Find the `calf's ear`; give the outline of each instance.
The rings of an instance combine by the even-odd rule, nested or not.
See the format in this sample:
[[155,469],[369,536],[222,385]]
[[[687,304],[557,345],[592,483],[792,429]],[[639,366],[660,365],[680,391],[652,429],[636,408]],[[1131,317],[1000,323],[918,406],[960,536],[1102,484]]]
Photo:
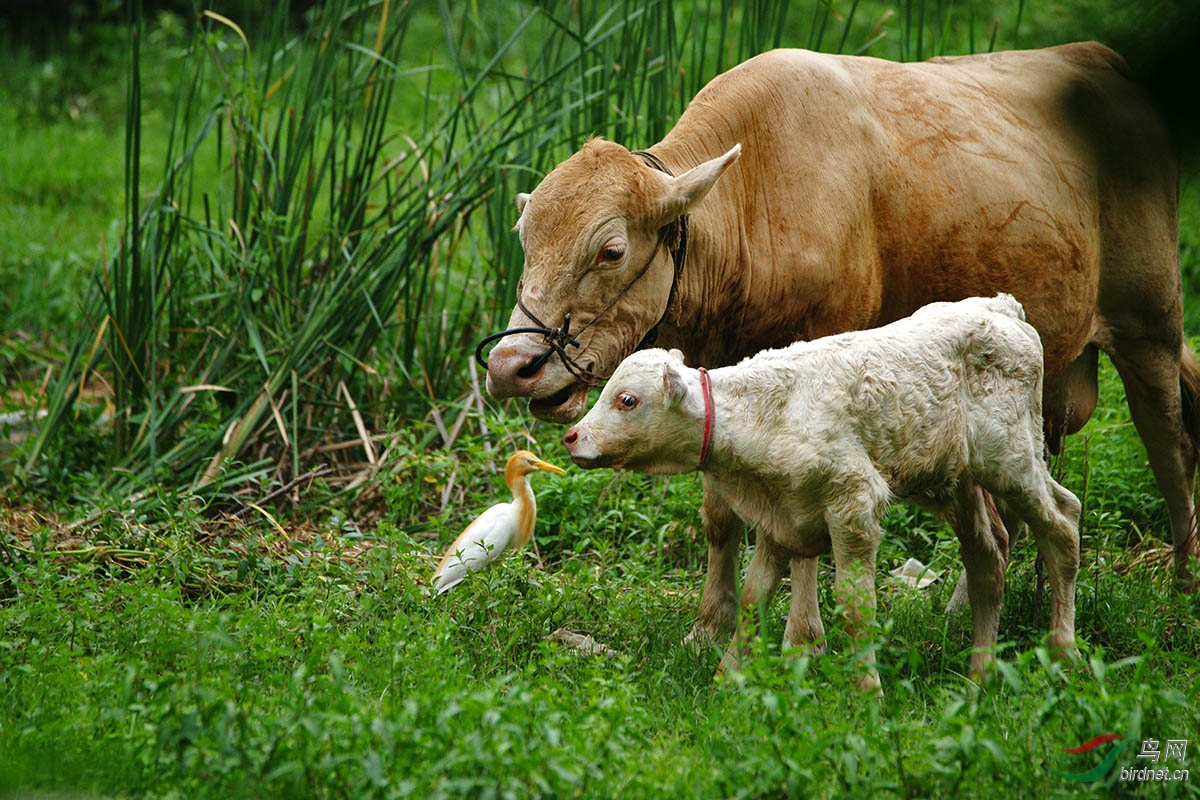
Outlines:
[[523,214],[531,194],[522,192],[516,195],[516,203],[519,214]]
[[662,369],[663,399],[663,407],[666,409],[683,402],[687,398],[688,391],[684,377],[680,370],[672,362],[663,362]]
[[662,199],[661,206],[664,215],[662,225],[684,214],[701,201],[727,168],[739,159],[742,145],[738,143],[726,153],[703,163],[674,178],[667,177],[667,189]]

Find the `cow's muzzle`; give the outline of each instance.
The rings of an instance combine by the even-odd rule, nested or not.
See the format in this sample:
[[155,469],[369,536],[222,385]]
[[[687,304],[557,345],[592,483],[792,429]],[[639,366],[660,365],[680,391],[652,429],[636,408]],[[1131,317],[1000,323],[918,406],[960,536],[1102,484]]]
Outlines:
[[498,344],[488,356],[486,381],[489,394],[495,398],[528,397],[530,411],[536,418],[556,423],[570,423],[580,418],[585,411],[589,384],[579,380],[573,380],[559,369],[551,369],[554,365],[541,351],[540,343],[526,336]]
[[[562,326],[558,328],[549,328],[542,323],[527,310],[518,297],[518,304],[524,313],[534,321],[537,325],[511,328],[484,337],[476,347],[475,356],[481,367],[490,372],[493,367],[494,359],[490,356],[484,360],[483,351],[486,346],[505,337],[518,334],[541,334],[547,349],[539,355],[518,367],[514,372],[518,377],[528,380],[535,378],[554,354],[558,354],[563,364],[571,374],[581,381],[594,385],[601,383],[589,370],[577,364],[567,351],[567,347],[580,348],[580,342],[570,334],[571,315],[567,313],[564,317]],[[503,351],[499,347],[492,354]]]

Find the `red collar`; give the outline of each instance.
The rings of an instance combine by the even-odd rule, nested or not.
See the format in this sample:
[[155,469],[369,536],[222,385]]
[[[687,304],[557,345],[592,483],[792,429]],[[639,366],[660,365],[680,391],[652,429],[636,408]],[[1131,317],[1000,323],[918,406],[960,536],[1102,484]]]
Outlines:
[[711,379],[708,372],[704,367],[698,368],[705,409],[704,431],[698,469],[704,470],[708,458],[710,445],[713,420],[713,403]]

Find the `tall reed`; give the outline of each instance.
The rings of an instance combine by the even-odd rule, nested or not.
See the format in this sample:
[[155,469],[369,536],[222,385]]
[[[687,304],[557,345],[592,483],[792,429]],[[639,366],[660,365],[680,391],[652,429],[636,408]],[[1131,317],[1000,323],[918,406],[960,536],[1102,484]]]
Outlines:
[[282,12],[264,44],[252,44],[236,22],[207,11],[188,55],[190,78],[178,96],[162,180],[145,201],[140,178],[140,15],[131,24],[126,234],[117,253],[98,273],[91,308],[91,331],[76,341],[50,397],[48,421],[26,459],[31,470],[63,426],[83,384],[100,373],[113,391],[108,487],[118,492],[163,482],[206,493],[271,471],[280,480],[297,471],[331,428],[352,427],[338,391],[351,399],[387,356],[375,350],[384,332],[399,331],[393,345],[407,374],[428,339],[427,305],[436,268],[454,246],[454,233],[489,191],[480,161],[463,163],[455,156],[466,106],[426,107],[424,120],[403,136],[389,115],[395,85],[405,76],[400,60],[413,5],[341,1],[326,5],[307,41],[287,34]]

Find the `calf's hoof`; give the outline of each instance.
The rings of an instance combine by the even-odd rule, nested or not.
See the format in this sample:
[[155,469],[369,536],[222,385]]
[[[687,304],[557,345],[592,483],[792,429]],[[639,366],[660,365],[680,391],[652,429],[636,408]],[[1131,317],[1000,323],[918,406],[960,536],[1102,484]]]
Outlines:
[[883,696],[883,691],[878,673],[873,669],[859,679],[857,683],[859,690],[866,694],[873,694],[879,697]]
[[1075,645],[1073,636],[1058,634],[1051,634],[1047,643],[1051,657],[1056,660],[1066,660],[1079,658],[1080,654]]
[[960,575],[957,583],[951,597],[947,603],[946,608],[947,613],[954,614],[969,607],[969,602],[966,571],[963,571]]

